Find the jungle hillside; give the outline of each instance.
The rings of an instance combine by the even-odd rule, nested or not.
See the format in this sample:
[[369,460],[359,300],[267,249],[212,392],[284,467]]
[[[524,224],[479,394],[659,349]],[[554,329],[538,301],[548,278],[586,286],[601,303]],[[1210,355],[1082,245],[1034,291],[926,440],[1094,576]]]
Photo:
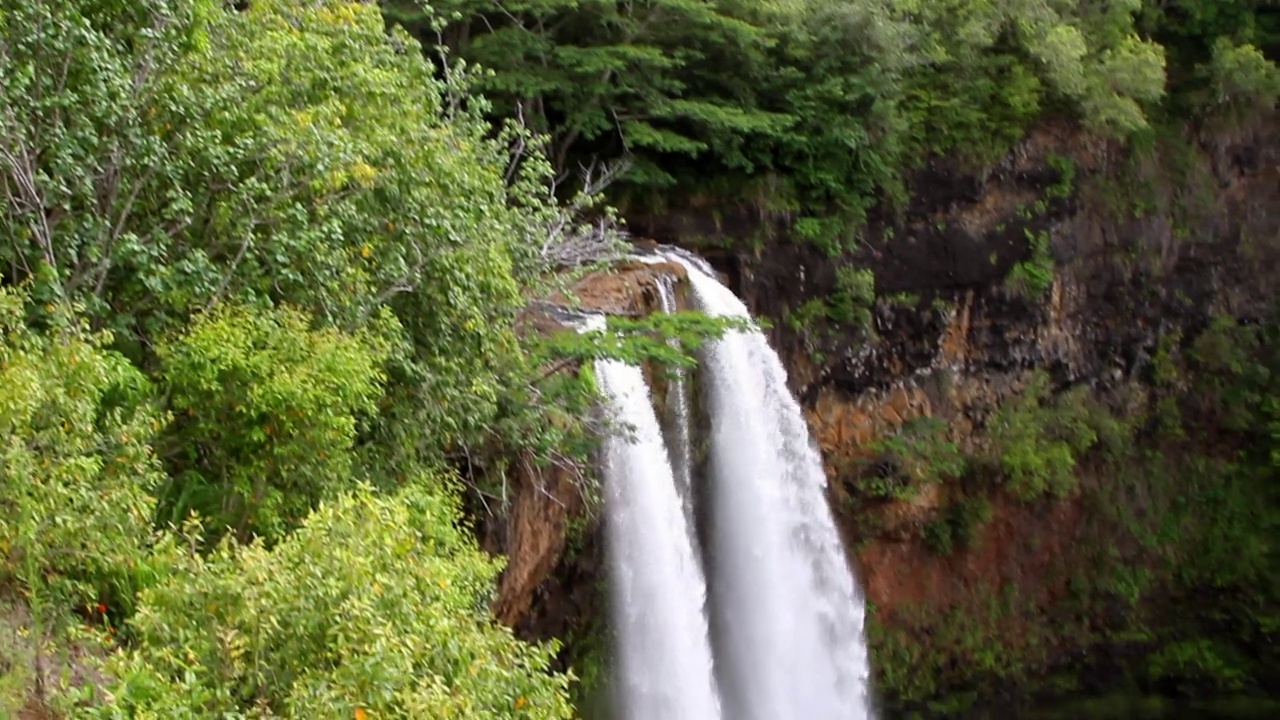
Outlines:
[[[492,612],[505,559],[481,549],[476,526],[509,510],[516,465],[567,468],[588,508],[600,497],[592,456],[603,431],[588,361],[603,358],[687,368],[699,344],[727,327],[696,313],[612,319],[610,333],[549,333],[536,319],[549,303],[572,305],[571,282],[626,255],[627,217],[743,205],[787,218],[789,243],[839,260],[858,250],[870,223],[891,224],[910,207],[915,178],[943,160],[981,176],[999,166],[1034,127],[1062,122],[1138,156],[1198,131],[1272,122],[1280,89],[1280,5],[1260,0],[602,0],[0,0],[0,716],[27,720],[157,718],[573,718],[592,668],[560,640],[519,637]],[[1230,596],[1217,626],[1251,632],[1249,668],[1276,661],[1280,500],[1280,363],[1273,320],[1222,327],[1160,381],[1216,404],[1198,417],[1218,429],[1230,467],[1205,468],[1203,492],[1177,500],[1226,523],[1205,525],[1193,589]],[[998,460],[1030,501],[1069,488],[1061,464],[1095,445],[1108,428],[1041,394],[999,416],[1012,451]],[[791,321],[798,331],[865,319],[879,292],[872,277],[846,262],[837,291]],[[1222,658],[1190,640],[1167,664],[1199,671]],[[1043,250],[1022,264],[1026,287],[1044,289],[1053,269]],[[1240,683],[1189,687],[1190,694],[1257,688],[1217,665],[1206,676]],[[888,673],[898,698],[928,700],[940,691]],[[903,443],[934,477],[948,474],[955,453],[920,453]],[[762,255],[776,239],[719,239]],[[968,521],[957,512],[939,543],[958,542]],[[901,670],[904,647],[889,643],[884,667]]]

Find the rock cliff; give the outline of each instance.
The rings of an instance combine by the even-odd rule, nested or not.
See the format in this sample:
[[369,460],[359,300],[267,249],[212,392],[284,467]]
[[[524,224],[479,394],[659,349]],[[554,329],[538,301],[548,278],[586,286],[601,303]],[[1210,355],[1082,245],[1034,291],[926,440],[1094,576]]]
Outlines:
[[[1073,470],[1081,489],[1034,502],[992,487],[982,476],[1000,473],[988,427],[998,409],[1015,402],[1038,373],[1046,375],[1053,396],[1077,389],[1117,421],[1148,423],[1160,348],[1197,337],[1223,316],[1250,327],[1272,318],[1280,279],[1280,124],[1274,114],[1243,127],[1205,129],[1169,136],[1143,150],[1124,149],[1069,126],[1042,126],[999,166],[977,175],[939,159],[916,173],[910,206],[877,218],[851,244],[855,249],[836,257],[788,232],[788,218],[745,207],[632,218],[633,229],[644,235],[698,249],[714,261],[758,315],[773,320],[773,341],[783,354],[828,464],[832,499],[874,609],[878,669],[895,699],[920,700],[960,693],[964,703],[1066,668],[1072,682],[1091,680],[1082,655],[1155,651],[1153,646],[1117,650],[1116,636],[1137,626],[1137,609],[1108,620],[1098,593],[1085,599],[1077,587],[1107,545],[1137,542],[1099,511],[1120,474],[1146,472],[1133,461],[1106,464],[1083,452]],[[919,417],[943,420],[944,441],[972,460],[966,470],[906,493],[868,492],[867,487],[908,482],[900,453],[886,448],[885,438],[909,436]],[[813,300],[838,297],[842,267],[872,270],[876,297],[858,321],[805,311]],[[1114,565],[1142,573],[1146,561],[1124,547]],[[1172,443],[1189,452],[1196,446],[1213,453],[1215,441],[1205,436]],[[1160,595],[1161,582],[1151,580],[1145,598]],[[1153,510],[1143,521],[1161,522]]]
[[[828,464],[830,496],[874,611],[872,632],[879,684],[893,702],[944,701],[950,708],[1025,693],[1111,689],[1128,683],[1163,691],[1160,681],[1204,675],[1190,670],[1135,672],[1132,656],[1158,654],[1170,638],[1152,624],[1189,599],[1144,537],[1173,515],[1160,504],[1188,489],[1175,480],[1160,488],[1117,479],[1155,471],[1148,456],[1108,460],[1093,440],[1074,449],[1071,487],[1033,494],[998,479],[1010,473],[992,423],[1050,422],[1037,413],[1067,413],[1099,434],[1129,424],[1128,438],[1149,436],[1164,359],[1225,317],[1242,326],[1262,326],[1274,312],[1280,271],[1280,123],[1271,115],[1243,126],[1206,128],[1163,136],[1146,149],[1126,149],[1068,125],[1040,127],[997,167],[976,173],[937,158],[915,174],[909,206],[881,212],[837,257],[791,232],[791,218],[746,204],[650,215],[630,208],[630,227],[637,235],[697,250],[712,261],[759,317],[767,318]],[[497,606],[501,618],[527,635],[584,641],[584,629],[600,618],[602,563],[594,526],[557,472],[525,468],[505,527],[489,529],[490,547],[512,555]],[[587,305],[638,314],[656,309],[656,274],[677,269],[631,266],[579,286]],[[847,268],[872,271],[875,291],[856,312],[836,311],[834,298],[850,299]],[[1210,436],[1184,437],[1174,443],[1149,442],[1153,448],[1215,451]],[[1250,690],[1227,680],[1206,692]],[[1025,400],[1039,381],[1049,395]],[[1126,598],[1127,574],[1143,576]],[[1114,509],[1131,502],[1135,511],[1121,519]],[[1072,415],[1063,397],[1088,408]]]

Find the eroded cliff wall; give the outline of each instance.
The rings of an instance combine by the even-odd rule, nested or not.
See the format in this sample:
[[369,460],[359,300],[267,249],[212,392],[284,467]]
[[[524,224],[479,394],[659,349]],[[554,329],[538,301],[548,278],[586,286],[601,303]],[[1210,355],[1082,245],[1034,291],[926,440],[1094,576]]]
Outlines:
[[[1280,271],[1280,122],[1272,115],[1242,126],[1160,134],[1146,148],[1124,148],[1068,125],[1040,127],[997,167],[978,174],[939,159],[916,174],[910,206],[880,215],[837,256],[795,235],[789,217],[731,204],[657,216],[629,213],[633,232],[707,255],[758,316],[768,320],[828,465],[830,499],[872,607],[870,630],[878,685],[890,705],[956,709],[1038,696],[1123,690],[1206,695],[1262,692],[1275,675],[1279,612],[1259,586],[1277,575],[1267,547],[1235,550],[1264,534],[1276,498],[1258,496],[1261,480],[1237,462],[1254,436],[1228,418],[1244,378],[1256,385],[1268,351],[1260,329],[1273,322]],[[601,699],[607,650],[605,575],[598,518],[564,470],[515,464],[512,511],[481,526],[488,548],[511,556],[496,606],[499,616],[526,637],[567,641],[563,660],[585,677],[586,695]],[[576,289],[586,306],[627,315],[657,311],[657,276],[680,269],[637,265],[585,279]]]
[[[999,166],[979,175],[939,160],[916,174],[910,206],[878,218],[837,257],[793,234],[786,218],[745,207],[631,218],[636,233],[699,250],[715,261],[757,314],[773,321],[773,341],[783,354],[828,464],[832,501],[874,608],[873,639],[880,684],[891,700],[961,706],[1002,696],[1111,689],[1198,693],[1258,692],[1276,611],[1261,609],[1244,623],[1169,629],[1172,616],[1238,612],[1219,601],[1241,587],[1203,575],[1193,582],[1172,577],[1198,531],[1196,513],[1237,512],[1223,504],[1249,495],[1226,469],[1213,476],[1197,468],[1233,458],[1250,435],[1223,431],[1222,409],[1198,392],[1207,361],[1193,350],[1271,321],[1280,279],[1280,123],[1273,115],[1239,126],[1166,133],[1144,148],[1123,148],[1068,125],[1040,127]],[[875,299],[858,308],[860,294],[851,269],[874,273]],[[1242,515],[1215,515],[1199,524],[1250,522]],[[1178,423],[1182,434],[1161,432],[1161,422]],[[1219,643],[1214,633],[1239,636],[1240,643]],[[1180,417],[1159,419],[1171,404]]]

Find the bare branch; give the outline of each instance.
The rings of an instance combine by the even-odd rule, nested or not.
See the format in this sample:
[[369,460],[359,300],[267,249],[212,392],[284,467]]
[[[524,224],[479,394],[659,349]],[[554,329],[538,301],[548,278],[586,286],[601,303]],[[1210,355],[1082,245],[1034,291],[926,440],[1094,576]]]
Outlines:
[[594,160],[589,166],[580,167],[582,189],[567,206],[559,209],[554,219],[549,223],[540,252],[542,260],[555,267],[575,267],[591,263],[616,259],[625,253],[625,234],[609,216],[602,216],[589,223],[582,223],[577,219],[589,208],[605,189],[630,167],[629,159],[600,163]]

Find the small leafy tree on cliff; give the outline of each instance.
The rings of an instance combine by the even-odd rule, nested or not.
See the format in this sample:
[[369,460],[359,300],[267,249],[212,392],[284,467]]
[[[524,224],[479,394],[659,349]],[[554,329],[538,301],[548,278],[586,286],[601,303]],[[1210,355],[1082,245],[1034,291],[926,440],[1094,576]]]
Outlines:
[[1051,395],[1049,375],[1040,370],[1032,374],[1023,390],[1000,407],[988,423],[995,465],[1014,494],[1027,501],[1047,495],[1063,497],[1075,490],[1077,481],[1075,471],[1078,462],[1085,452],[1102,442],[1108,448],[1120,449],[1125,445],[1133,428],[1111,414],[1088,394],[1088,388],[1079,387],[1055,397]]

